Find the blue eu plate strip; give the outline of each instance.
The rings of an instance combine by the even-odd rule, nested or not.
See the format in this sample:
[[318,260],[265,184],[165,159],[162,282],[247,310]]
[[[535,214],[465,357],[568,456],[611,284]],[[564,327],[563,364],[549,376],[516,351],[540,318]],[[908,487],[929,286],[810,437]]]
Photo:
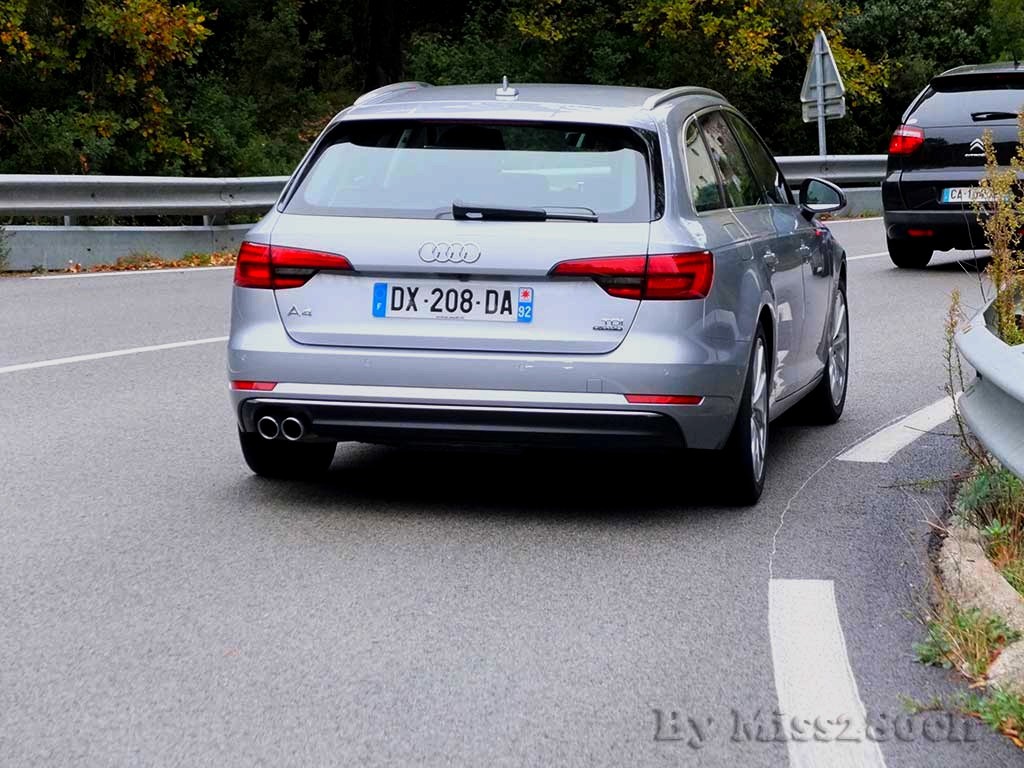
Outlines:
[[387,296],[388,290],[388,284],[384,282],[378,282],[374,284],[372,314],[375,317],[386,317]]

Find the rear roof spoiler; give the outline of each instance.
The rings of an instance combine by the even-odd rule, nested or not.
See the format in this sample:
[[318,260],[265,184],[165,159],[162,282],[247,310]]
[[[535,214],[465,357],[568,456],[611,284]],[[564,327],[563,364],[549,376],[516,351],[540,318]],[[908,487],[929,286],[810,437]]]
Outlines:
[[645,110],[650,111],[669,101],[687,96],[701,95],[719,99],[725,101],[724,96],[718,92],[710,89],[697,86],[680,86],[661,91],[649,97],[644,101],[643,106]]
[[360,96],[354,101],[353,106],[375,103],[386,100],[390,96],[396,93],[409,91],[432,87],[432,84],[419,81],[404,81],[387,85],[368,92]]
[[933,77],[930,82],[932,88],[937,91],[955,91],[981,89],[997,89],[1024,88],[1024,69],[1016,70],[990,71],[968,69],[964,71],[952,70]]

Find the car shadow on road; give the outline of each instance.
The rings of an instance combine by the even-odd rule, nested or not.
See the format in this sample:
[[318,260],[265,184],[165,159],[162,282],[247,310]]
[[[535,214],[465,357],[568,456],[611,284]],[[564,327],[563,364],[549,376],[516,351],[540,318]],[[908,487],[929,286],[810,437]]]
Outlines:
[[728,488],[729,472],[712,456],[699,451],[660,454],[550,451],[546,450],[501,451],[439,448],[392,448],[342,443],[329,473],[317,482],[280,482],[251,477],[243,492],[260,495],[263,501],[280,501],[289,508],[323,511],[368,509],[377,512],[410,511],[428,514],[501,514],[523,516],[601,519],[605,520],[668,517],[694,509],[731,515],[745,512],[731,506],[723,491]]

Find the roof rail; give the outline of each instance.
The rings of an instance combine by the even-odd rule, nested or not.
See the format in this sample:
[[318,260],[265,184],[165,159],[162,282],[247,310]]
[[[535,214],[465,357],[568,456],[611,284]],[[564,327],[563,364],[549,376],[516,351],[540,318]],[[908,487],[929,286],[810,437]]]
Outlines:
[[409,91],[423,88],[432,87],[430,83],[418,81],[402,81],[383,86],[368,92],[358,97],[353,104],[354,106],[363,104],[374,103],[384,100],[384,98],[398,92]]
[[725,100],[724,96],[718,92],[710,89],[697,86],[680,86],[663,90],[647,98],[643,104],[643,108],[647,110],[652,110],[661,105],[674,99],[689,95],[702,95],[709,96]]

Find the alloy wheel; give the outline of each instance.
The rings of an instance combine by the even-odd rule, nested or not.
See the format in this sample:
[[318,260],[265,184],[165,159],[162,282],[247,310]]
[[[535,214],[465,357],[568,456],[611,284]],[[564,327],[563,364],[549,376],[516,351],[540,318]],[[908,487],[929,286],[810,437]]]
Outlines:
[[842,400],[845,391],[848,368],[849,345],[847,308],[845,294],[842,290],[837,290],[833,313],[832,332],[832,337],[830,342],[828,366],[832,400],[834,405],[838,406]]
[[764,472],[768,425],[768,381],[767,358],[765,344],[763,338],[757,338],[753,362],[753,380],[751,390],[751,413],[750,434],[752,466],[754,471],[754,476],[759,480]]

